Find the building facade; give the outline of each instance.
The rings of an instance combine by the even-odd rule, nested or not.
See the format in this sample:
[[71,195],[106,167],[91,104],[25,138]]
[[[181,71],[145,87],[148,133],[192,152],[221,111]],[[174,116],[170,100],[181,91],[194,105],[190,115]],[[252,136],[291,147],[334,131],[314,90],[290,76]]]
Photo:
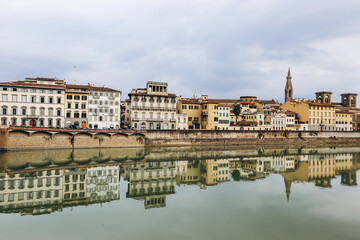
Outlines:
[[71,125],[75,125],[81,128],[86,128],[88,125],[88,104],[89,92],[87,86],[72,84],[74,85],[67,84],[66,87],[65,98],[66,96],[65,113],[66,111],[65,120],[65,126],[68,127]]
[[148,129],[152,130],[154,129],[159,130],[176,129],[176,125],[177,119],[176,114],[177,96],[174,94],[168,93],[168,84],[163,82],[147,82],[147,85],[145,89],[137,88],[139,89],[133,89],[129,96],[131,103],[131,127],[135,129],[142,130]]
[[27,78],[23,81],[22,81],[0,83],[1,107],[0,117],[2,126],[14,126],[37,127],[64,127],[64,107],[65,85],[65,81],[52,78]]
[[102,87],[88,86],[89,96],[89,104],[88,125],[90,129],[119,129],[121,121],[121,92],[113,89]]

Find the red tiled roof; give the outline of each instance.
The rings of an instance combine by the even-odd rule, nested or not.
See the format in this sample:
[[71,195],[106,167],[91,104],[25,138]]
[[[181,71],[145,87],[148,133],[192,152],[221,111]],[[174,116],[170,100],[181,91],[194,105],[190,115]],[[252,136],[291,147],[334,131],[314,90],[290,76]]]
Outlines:
[[334,111],[337,113],[349,114],[353,114],[351,112],[339,110]]
[[63,85],[42,84],[32,83],[26,83],[23,81],[16,81],[12,82],[1,82],[0,85],[15,86],[21,86],[32,87],[36,87],[53,88],[60,88],[64,89],[66,87]]
[[109,88],[105,87],[98,87],[90,85],[78,85],[70,84],[66,84],[66,87],[70,89],[83,89],[99,91],[105,91],[118,92],[122,92],[120,91]]
[[168,93],[167,95],[163,94],[158,94],[154,93],[156,94],[150,93],[151,94],[147,93],[130,93],[127,95],[131,96],[129,95],[140,95],[144,96],[142,95],[151,96],[163,96],[172,97],[176,97],[176,95],[172,93]]
[[327,103],[312,102],[305,102],[312,106],[324,106],[335,107],[335,105]]

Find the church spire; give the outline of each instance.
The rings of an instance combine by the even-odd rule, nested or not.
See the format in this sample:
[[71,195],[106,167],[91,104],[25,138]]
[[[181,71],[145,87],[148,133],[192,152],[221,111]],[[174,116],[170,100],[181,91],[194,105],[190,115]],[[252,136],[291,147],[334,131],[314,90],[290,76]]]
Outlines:
[[290,199],[290,195],[291,191],[290,192],[291,186],[291,181],[289,181],[284,178],[285,185],[286,191],[286,195],[288,203]]
[[291,82],[292,77],[291,75],[290,68],[288,68],[288,73],[286,79],[287,79],[285,89],[285,102],[290,101],[293,99],[293,93],[292,80]]

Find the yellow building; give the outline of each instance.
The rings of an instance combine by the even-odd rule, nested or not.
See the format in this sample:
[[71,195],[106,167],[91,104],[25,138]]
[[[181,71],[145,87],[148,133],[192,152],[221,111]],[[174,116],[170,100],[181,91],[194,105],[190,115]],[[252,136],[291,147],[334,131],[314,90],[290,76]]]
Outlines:
[[202,117],[201,121],[202,129],[213,130],[217,130],[218,128],[218,107],[218,103],[213,101],[209,101],[209,102],[204,103],[202,107]]
[[309,178],[310,181],[314,181],[316,185],[322,186],[325,187],[331,186],[331,181],[330,179],[335,177],[335,156],[333,155],[323,155],[319,157],[318,155],[313,155],[315,156],[310,155],[309,158],[308,162],[309,170],[308,168]]
[[302,101],[289,101],[284,104],[280,108],[291,111],[297,114],[298,118],[296,123],[308,123],[308,130],[319,131],[335,131],[335,105],[327,103],[312,102]]
[[179,99],[177,107],[178,111],[178,114],[186,114],[188,118],[188,129],[200,129],[201,125],[202,106],[200,101],[198,100],[200,99]]
[[335,113],[335,122],[336,120],[335,126],[335,130],[338,131],[352,131],[353,129],[353,115],[352,113],[347,111],[343,111],[337,110]]
[[65,99],[65,126],[76,125],[82,128],[86,128],[88,124],[88,101],[89,95],[88,86],[82,85],[75,85],[66,84]]

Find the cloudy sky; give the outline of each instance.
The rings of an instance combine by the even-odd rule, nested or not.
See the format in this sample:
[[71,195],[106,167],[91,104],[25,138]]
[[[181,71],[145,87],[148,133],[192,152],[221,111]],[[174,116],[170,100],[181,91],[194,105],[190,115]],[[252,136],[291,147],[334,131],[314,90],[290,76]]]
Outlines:
[[0,0],[0,81],[22,80],[26,77],[56,77],[65,80],[69,83],[104,85],[123,91],[123,100],[132,88],[145,87],[146,81],[165,81],[169,83],[169,91],[189,98],[195,90],[198,95],[207,94],[213,98],[238,98],[243,95],[255,95],[262,99],[275,99],[283,101],[287,70],[290,66],[293,77],[294,97],[313,98],[316,91],[327,90],[334,92],[333,100],[338,101],[340,92],[360,92],[360,0],[320,0],[314,1],[292,0],[115,0],[94,1],[90,0],[31,0]]

